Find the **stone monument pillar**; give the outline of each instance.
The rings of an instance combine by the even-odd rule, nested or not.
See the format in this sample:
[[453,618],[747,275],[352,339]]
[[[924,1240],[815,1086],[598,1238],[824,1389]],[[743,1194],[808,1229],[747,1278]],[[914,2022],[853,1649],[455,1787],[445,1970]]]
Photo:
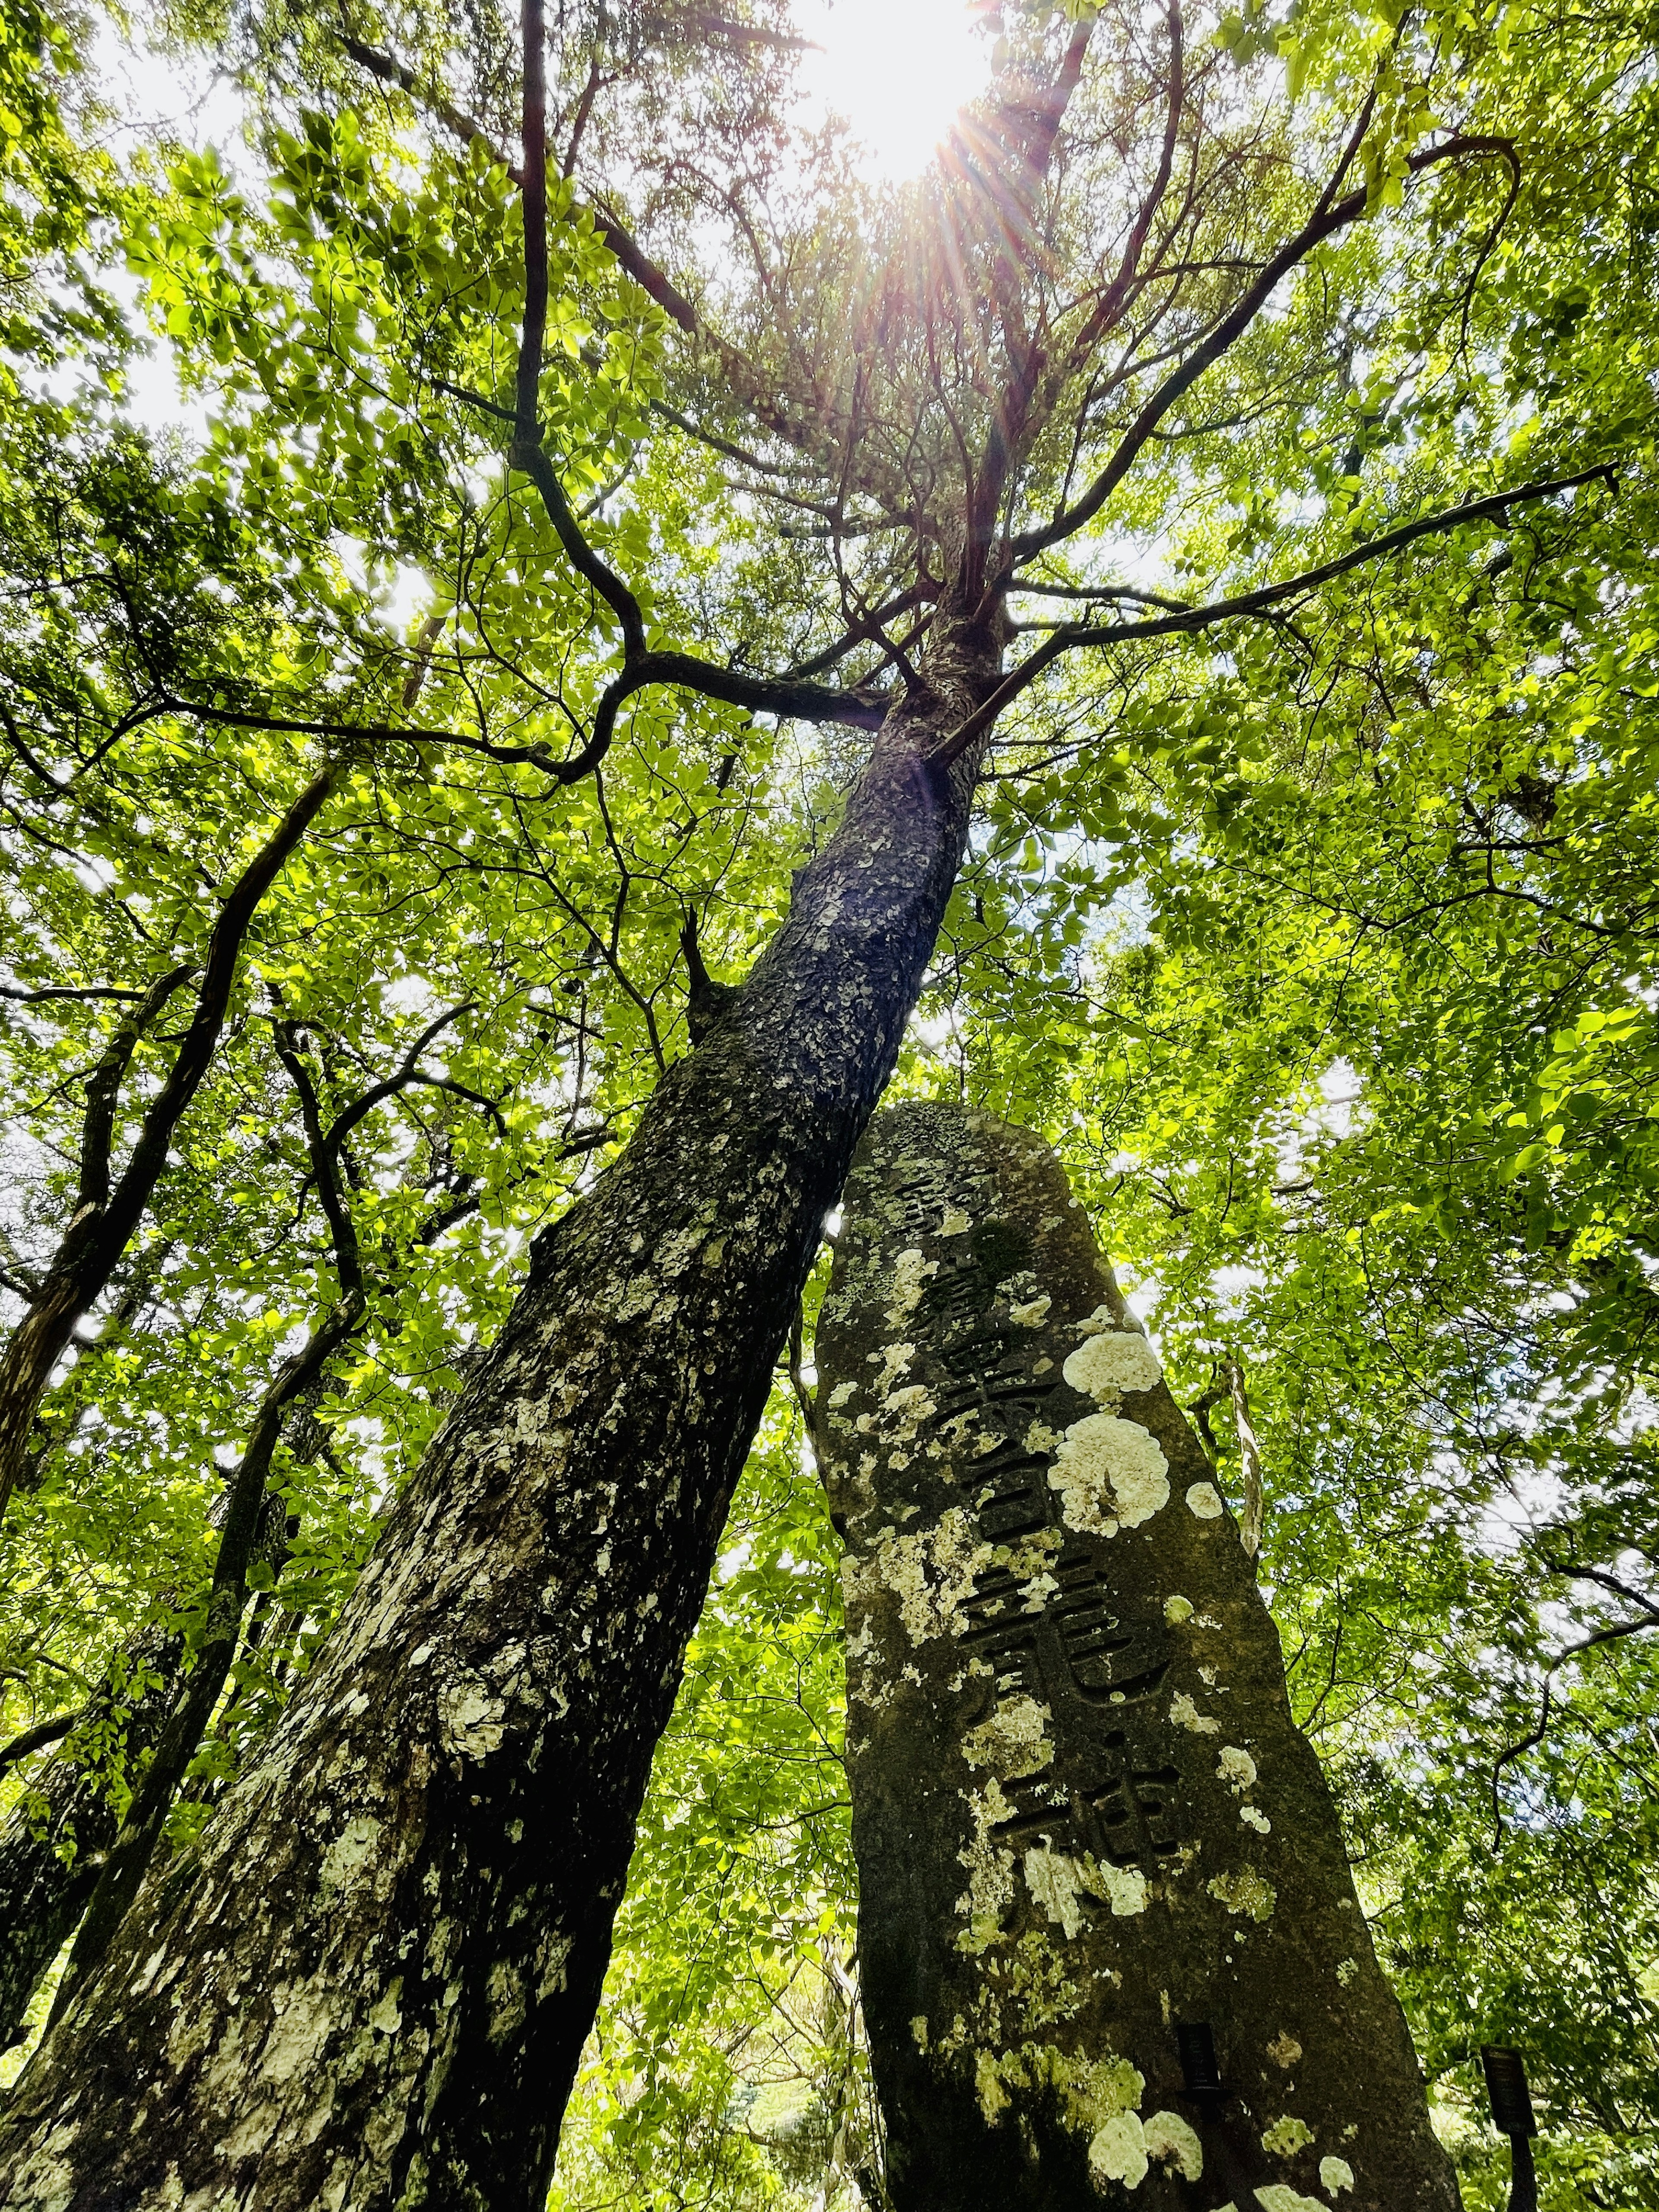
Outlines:
[[820,1444],[846,1556],[848,1729],[864,2000],[898,2212],[1450,2212],[1458,2202],[1399,2006],[1376,1961],[1322,1776],[1289,1712],[1278,1639],[1209,1463],[1162,1380],[1158,1356],[1127,1310],[1054,1154],[1030,1134],[954,1105],[904,1104],[878,1117],[859,1153],[817,1343]]

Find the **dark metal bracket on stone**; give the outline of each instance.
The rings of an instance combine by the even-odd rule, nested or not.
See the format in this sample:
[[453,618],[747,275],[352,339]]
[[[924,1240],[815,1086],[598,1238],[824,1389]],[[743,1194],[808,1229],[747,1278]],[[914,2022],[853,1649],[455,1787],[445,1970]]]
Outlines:
[[1538,2193],[1531,2140],[1539,2133],[1531,2101],[1524,2065],[1520,2051],[1510,2047],[1487,2045],[1481,2047],[1481,2057],[1494,2125],[1509,2137],[1511,2153],[1511,2183],[1508,2212],[1538,2212]]

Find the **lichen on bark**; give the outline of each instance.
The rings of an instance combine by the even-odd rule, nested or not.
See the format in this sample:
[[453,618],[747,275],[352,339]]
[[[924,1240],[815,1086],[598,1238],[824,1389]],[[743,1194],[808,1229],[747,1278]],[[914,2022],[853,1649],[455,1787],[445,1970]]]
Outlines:
[[745,982],[724,998],[696,1049],[666,1073],[621,1160],[541,1239],[511,1317],[395,1508],[330,1639],[264,1753],[231,1790],[196,1847],[149,1878],[119,1936],[28,2069],[0,2121],[0,2199],[15,2212],[146,2212],[234,2204],[248,2212],[539,2206],[569,2085],[595,2009],[653,1750],[668,1714],[735,1481],[853,1150],[891,1069],[960,863],[980,748],[944,764],[933,755],[996,680],[999,641],[946,606],[936,618],[921,690],[893,713],[852,793],[839,831],[797,878],[789,918]]

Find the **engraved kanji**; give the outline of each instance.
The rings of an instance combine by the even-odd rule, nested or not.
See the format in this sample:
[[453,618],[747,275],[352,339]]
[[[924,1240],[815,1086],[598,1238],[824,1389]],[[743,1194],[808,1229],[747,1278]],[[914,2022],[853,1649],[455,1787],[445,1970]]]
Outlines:
[[1126,1618],[1120,1601],[1085,1554],[1062,1557],[1056,1570],[1061,1589],[1048,1611],[1072,1683],[1079,1694],[1092,1702],[1114,1705],[1133,1703],[1151,1696],[1162,1686],[1169,1667],[1170,1643],[1160,1624]]
[[[923,1320],[941,1328],[976,1322],[990,1303],[993,1289],[971,1256],[959,1261],[944,1261],[921,1295],[918,1310]],[[948,1365],[959,1370],[962,1358],[976,1353],[982,1339],[1013,1335],[1012,1328],[988,1323],[939,1347],[939,1356]]]
[[1180,1776],[1175,1766],[1137,1764],[1131,1759],[1126,1737],[1119,1733],[1107,1741],[1117,1753],[1116,1772],[1087,1796],[1087,1808],[1100,1855],[1119,1867],[1150,1867],[1178,1850],[1186,1826],[1179,1793]]
[[993,1543],[1031,1532],[1051,1523],[1056,1502],[1048,1480],[1048,1463],[1047,1458],[1027,1452],[1023,1445],[1009,1439],[988,1455],[970,1462],[959,1471],[965,1488],[971,1492],[981,1534]]
[[1156,1872],[1159,1863],[1178,1851],[1186,1826],[1176,1768],[1136,1763],[1121,1733],[1108,1738],[1106,1771],[1080,1788],[1067,1788],[1051,1776],[1021,1778],[1002,1785],[1004,1798],[1014,1809],[990,1830],[994,1841],[1012,1849],[1046,1839],[1051,1846],[1078,1855],[1090,1854],[1116,1867]]
[[945,1170],[933,1163],[919,1163],[910,1175],[900,1177],[896,1190],[902,1203],[906,1229],[912,1233],[928,1228],[930,1213],[936,1219],[951,1199],[951,1181]]
[[996,1703],[1023,1692],[1046,1702],[1048,1686],[1038,1645],[1037,1621],[1022,1608],[1023,1585],[1006,1569],[993,1569],[982,1573],[961,1607],[969,1624],[960,1638],[965,1648],[993,1666]]
[[1052,1846],[1077,1852],[1090,1847],[1086,1835],[1080,1832],[1080,1824],[1088,1819],[1082,1800],[1048,1778],[1021,1778],[1002,1785],[1004,1799],[1016,1808],[1010,1816],[994,1826],[990,1832],[994,1843],[1015,1847],[1047,1839]]
[[988,1411],[1006,1420],[1018,1421],[1023,1416],[1034,1417],[1044,1409],[1043,1403],[1058,1386],[1059,1376],[1048,1377],[1018,1371],[1012,1373],[970,1373],[935,1392],[940,1422],[975,1409]]

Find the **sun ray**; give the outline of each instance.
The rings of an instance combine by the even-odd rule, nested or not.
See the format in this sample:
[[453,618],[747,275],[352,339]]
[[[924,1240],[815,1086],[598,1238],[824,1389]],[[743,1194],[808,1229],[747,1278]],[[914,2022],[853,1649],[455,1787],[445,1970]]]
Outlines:
[[969,0],[803,0],[797,15],[798,27],[823,49],[805,58],[800,82],[810,106],[820,115],[834,112],[844,119],[862,150],[860,165],[873,181],[902,182],[925,169],[962,107],[984,88],[989,72],[991,46],[982,13]]

